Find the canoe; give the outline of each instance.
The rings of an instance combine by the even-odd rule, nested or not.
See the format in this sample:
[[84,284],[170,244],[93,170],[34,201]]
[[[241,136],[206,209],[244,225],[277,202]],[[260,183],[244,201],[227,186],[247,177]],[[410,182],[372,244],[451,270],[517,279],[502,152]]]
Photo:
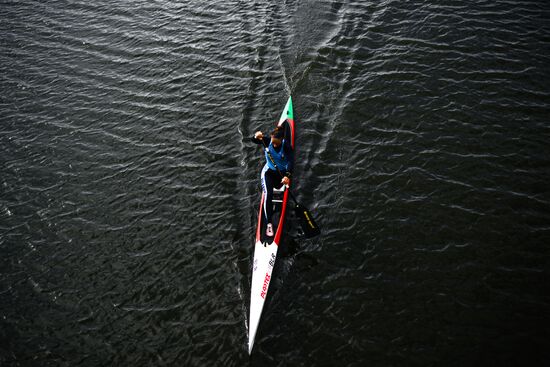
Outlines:
[[[281,242],[284,231],[284,226],[287,213],[287,206],[289,198],[289,191],[284,186],[279,190],[274,190],[273,200],[274,210],[272,221],[273,225],[274,234],[271,238],[265,235],[266,224],[263,212],[263,207],[265,198],[263,191],[261,196],[256,233],[251,287],[248,348],[249,354],[252,352],[253,345],[271,280],[273,268],[276,260],[278,247]],[[292,100],[290,96],[276,125],[285,127],[285,139],[290,139],[291,146],[295,150],[295,130],[293,114]]]

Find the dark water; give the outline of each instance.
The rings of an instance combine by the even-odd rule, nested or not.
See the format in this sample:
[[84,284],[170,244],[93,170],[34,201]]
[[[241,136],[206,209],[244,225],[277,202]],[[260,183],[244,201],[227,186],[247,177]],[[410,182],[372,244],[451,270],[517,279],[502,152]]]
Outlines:
[[[546,1],[209,1],[131,1],[24,1],[0,2],[0,366],[514,366],[542,366],[550,363],[550,86],[550,3]],[[260,152],[245,139],[258,129],[267,130],[277,118],[290,92],[294,98],[297,133],[296,195],[316,214],[324,234],[315,240],[287,239],[275,268],[274,279],[252,356],[247,355],[247,324],[253,242],[259,195]]]

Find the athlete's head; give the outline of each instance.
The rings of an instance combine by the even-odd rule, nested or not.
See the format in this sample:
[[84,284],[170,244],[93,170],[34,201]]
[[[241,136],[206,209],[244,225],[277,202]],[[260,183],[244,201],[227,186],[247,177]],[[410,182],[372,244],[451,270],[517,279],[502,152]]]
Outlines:
[[271,133],[271,142],[274,147],[277,147],[281,145],[282,144],[282,140],[284,137],[284,128],[277,126]]

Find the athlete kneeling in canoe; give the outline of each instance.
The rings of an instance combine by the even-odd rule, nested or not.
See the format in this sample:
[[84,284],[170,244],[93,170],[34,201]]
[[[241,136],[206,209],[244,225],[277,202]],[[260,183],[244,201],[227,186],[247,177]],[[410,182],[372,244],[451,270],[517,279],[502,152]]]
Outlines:
[[[266,163],[261,172],[261,178],[262,188],[264,192],[265,201],[263,206],[267,224],[266,231],[266,236],[273,236],[273,227],[272,223],[273,209],[273,188],[279,189],[284,185],[289,185],[291,174],[293,167],[293,150],[290,142],[284,138],[284,126],[275,128],[269,137],[265,137],[261,131],[257,131],[252,139],[254,143],[267,146],[270,153],[275,162],[275,166],[265,151]],[[281,179],[281,173],[283,176]]]

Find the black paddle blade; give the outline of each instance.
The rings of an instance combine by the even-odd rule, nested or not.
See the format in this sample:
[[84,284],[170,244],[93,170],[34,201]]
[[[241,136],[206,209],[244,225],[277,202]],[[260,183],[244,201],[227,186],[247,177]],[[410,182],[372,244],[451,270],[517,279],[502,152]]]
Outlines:
[[314,219],[312,215],[307,208],[304,207],[297,203],[294,208],[295,214],[299,218],[302,229],[306,238],[311,238],[316,236],[320,234],[320,230]]

